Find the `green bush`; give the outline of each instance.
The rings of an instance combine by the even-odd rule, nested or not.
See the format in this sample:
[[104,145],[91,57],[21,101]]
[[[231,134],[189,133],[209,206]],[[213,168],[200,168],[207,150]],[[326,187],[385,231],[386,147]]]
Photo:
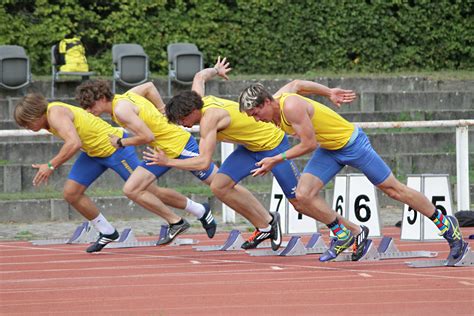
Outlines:
[[31,60],[33,74],[50,74],[50,47],[70,32],[81,36],[88,52],[88,59],[92,69],[103,75],[111,75],[111,46],[116,43],[137,43],[142,45],[150,58],[150,68],[156,74],[167,74],[167,44],[174,42],[191,42],[196,44],[204,54],[206,63],[211,65],[218,55],[228,56],[236,73],[285,74],[310,72],[320,70],[390,71],[399,70],[474,70],[474,24],[472,4],[464,0],[410,1],[394,0],[390,1],[370,0],[363,1],[303,0],[286,1],[282,0],[151,0],[147,1],[133,0],[40,0],[30,1],[2,0],[0,11],[0,44],[14,44],[24,46]]

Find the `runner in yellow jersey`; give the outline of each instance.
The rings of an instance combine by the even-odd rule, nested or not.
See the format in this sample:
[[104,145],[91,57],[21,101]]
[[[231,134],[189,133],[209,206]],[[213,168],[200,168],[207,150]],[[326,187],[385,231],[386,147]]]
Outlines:
[[[127,134],[121,129],[113,127],[108,123],[78,107],[61,102],[48,102],[41,94],[29,94],[15,106],[14,117],[18,125],[36,131],[46,129],[65,142],[58,153],[47,163],[33,165],[38,171],[33,180],[33,184],[36,186],[46,182],[53,172],[76,154],[80,150],[82,151],[73,165],[64,186],[63,193],[65,200],[90,221],[100,234],[96,242],[88,248],[86,252],[98,252],[111,241],[118,239],[119,235],[117,231],[100,212],[98,208],[85,193],[88,187],[109,168],[119,174],[126,181],[140,162],[133,147],[122,148],[118,149],[110,144],[109,135],[113,135],[123,138],[128,138]],[[173,197],[173,191],[166,189],[159,189],[155,184],[147,189],[157,196],[168,196]],[[169,209],[151,210],[169,221],[179,217]]]
[[[184,159],[199,155],[199,150],[196,140],[190,133],[175,125],[169,123],[167,119],[159,110],[163,111],[163,102],[152,82],[132,88],[124,94],[113,94],[107,82],[103,81],[90,81],[84,83],[77,88],[77,98],[82,107],[96,116],[106,113],[110,114],[115,122],[133,133],[131,137],[125,139],[115,135],[110,135],[110,144],[116,148],[125,148],[144,144],[161,149],[171,158]],[[127,181],[123,189],[126,196],[148,210],[164,210],[171,212],[167,205],[187,210],[198,218],[210,238],[214,236],[217,226],[208,203],[197,203],[173,190],[173,194],[167,194],[160,197],[149,192],[147,188],[157,179],[168,171],[170,167],[154,166],[148,166],[142,161]],[[177,235],[187,230],[191,226],[185,219],[176,216],[169,221],[168,233],[158,241],[159,245],[170,243]],[[192,173],[204,183],[209,184],[217,169],[213,163],[206,168],[193,170]]]
[[[313,156],[307,164],[299,181],[296,193],[298,200],[307,208],[319,212],[328,212],[333,210],[318,193],[346,164],[362,171],[372,183],[392,198],[408,205],[431,219],[437,226],[440,232],[448,242],[451,250],[448,258],[458,262],[467,252],[467,243],[463,241],[458,222],[454,216],[444,216],[423,194],[404,185],[395,178],[386,164],[374,150],[362,129],[358,128],[324,105],[298,94],[319,94],[327,97],[336,105],[352,101],[356,96],[353,91],[338,89],[332,89],[313,82],[296,80],[283,87],[273,96],[260,84],[254,84],[243,90],[239,99],[240,109],[260,121],[272,122],[289,134],[295,135],[301,142],[284,153],[263,159],[258,163],[259,167],[253,175],[263,175],[286,159],[295,158],[314,151]],[[336,234],[338,240],[331,249],[320,257],[321,261],[333,260],[348,243],[354,243],[347,237],[341,238]],[[356,237],[353,260],[358,260],[364,253],[358,249],[360,240]],[[332,229],[341,229],[340,224],[337,219],[325,223]]]

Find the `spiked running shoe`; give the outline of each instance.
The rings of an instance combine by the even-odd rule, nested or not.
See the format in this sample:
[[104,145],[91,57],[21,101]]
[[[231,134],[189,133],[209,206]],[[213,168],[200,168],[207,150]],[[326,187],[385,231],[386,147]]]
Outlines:
[[210,207],[208,203],[204,203],[201,205],[203,205],[206,211],[205,212],[201,218],[199,219],[209,238],[213,238],[215,234],[217,226],[216,222],[212,214]]
[[250,238],[241,245],[241,248],[246,250],[249,249],[253,249],[257,247],[260,243],[267,239],[272,237],[272,232],[262,232],[257,229],[256,229]]
[[450,252],[447,260],[453,259],[455,260],[460,259],[464,256],[467,251],[468,247],[468,243],[463,240],[458,221],[454,216],[448,215],[447,218],[450,223],[449,229],[442,235],[448,242],[450,247]]
[[324,253],[320,256],[319,261],[324,262],[328,261],[333,260],[341,253],[345,250],[349,248],[354,243],[355,239],[351,231],[349,237],[343,240],[339,239],[333,239],[331,243],[330,248]]
[[272,236],[271,243],[272,250],[275,251],[280,247],[282,240],[282,235],[280,223],[280,214],[276,212],[272,213],[271,214],[273,218],[271,222],[270,221],[271,228],[271,232]]
[[166,234],[157,241],[156,245],[165,245],[170,243],[180,234],[184,232],[188,229],[190,228],[190,224],[183,218],[182,217],[183,223],[181,224],[173,224],[169,225],[168,229]]
[[356,236],[355,237],[355,241],[352,247],[352,253],[351,260],[354,261],[358,261],[365,253],[367,251],[366,247],[369,233],[369,230],[367,226],[361,225],[361,232]]
[[118,239],[119,238],[119,234],[117,230],[115,230],[114,233],[110,234],[104,234],[100,233],[98,238],[97,241],[87,248],[86,251],[88,253],[98,252],[102,250],[106,245]]

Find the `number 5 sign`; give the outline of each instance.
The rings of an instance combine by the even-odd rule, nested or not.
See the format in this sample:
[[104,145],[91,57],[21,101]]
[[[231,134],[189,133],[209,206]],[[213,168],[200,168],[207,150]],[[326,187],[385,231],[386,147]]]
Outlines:
[[[407,186],[417,191],[421,192],[431,201],[433,205],[445,215],[452,215],[451,199],[449,187],[448,175],[444,174],[437,175],[433,174],[423,174],[419,175],[409,175],[407,181]],[[428,217],[424,216],[411,208],[405,204],[403,213],[401,235],[401,240],[434,240],[443,239],[443,237],[438,235],[439,231],[433,222]]]
[[333,205],[332,206],[334,210],[347,219],[354,223],[365,225],[370,229],[369,237],[380,237],[381,233],[378,209],[376,190],[372,183],[362,174],[348,174],[346,175],[337,175],[335,179]]

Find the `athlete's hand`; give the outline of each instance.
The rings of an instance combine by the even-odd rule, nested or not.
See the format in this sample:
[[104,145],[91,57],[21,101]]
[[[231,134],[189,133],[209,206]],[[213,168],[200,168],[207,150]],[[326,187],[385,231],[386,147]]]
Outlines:
[[49,169],[48,164],[32,164],[32,167],[38,170],[33,180],[33,186],[37,186],[44,182],[46,184],[49,177],[53,172],[53,170]]
[[227,73],[233,69],[229,67],[229,62],[226,62],[226,57],[224,57],[221,61],[221,57],[219,55],[217,62],[214,67],[217,71],[217,75],[227,80],[229,80]]
[[109,139],[112,146],[117,149],[120,148],[120,147],[117,142],[119,139],[119,137],[115,135],[111,134],[109,134]]
[[338,107],[340,107],[342,102],[343,103],[349,103],[356,99],[356,93],[352,90],[346,90],[338,88],[329,89],[331,90],[331,92],[328,98],[332,103]]
[[272,157],[267,157],[256,163],[255,165],[260,167],[252,170],[251,171],[252,176],[262,176],[266,174],[271,171],[271,170],[277,163],[276,159]]
[[167,163],[169,159],[166,155],[162,149],[156,148],[147,147],[145,151],[143,151],[143,159],[148,162],[146,162],[146,165],[157,165],[166,166]]

